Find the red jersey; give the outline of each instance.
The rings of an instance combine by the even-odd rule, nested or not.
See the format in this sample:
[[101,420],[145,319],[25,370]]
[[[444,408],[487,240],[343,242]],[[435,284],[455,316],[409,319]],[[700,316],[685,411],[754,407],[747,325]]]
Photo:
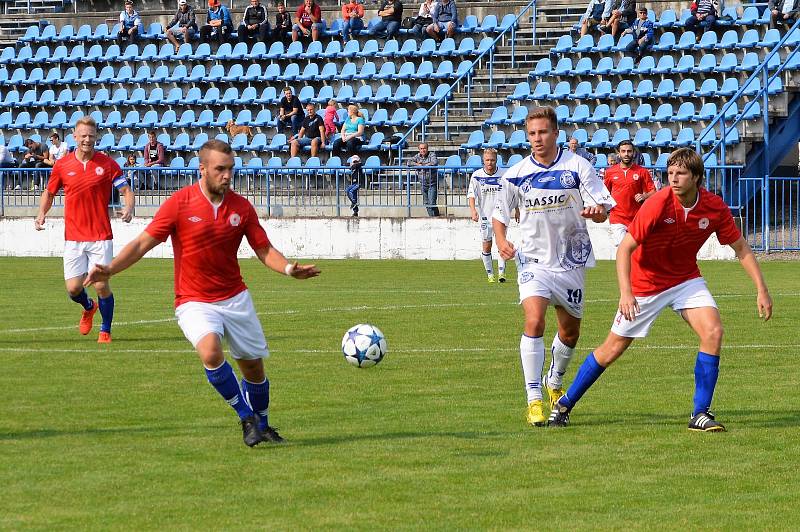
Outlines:
[[642,193],[651,192],[655,190],[651,175],[648,170],[638,165],[634,165],[627,169],[622,168],[618,163],[605,170],[604,184],[618,204],[609,212],[609,222],[613,224],[623,224],[627,226],[631,223],[642,204],[635,201],[635,196]]
[[727,245],[736,242],[741,236],[728,207],[720,197],[704,189],[699,189],[697,202],[687,213],[671,189],[666,187],[652,196],[644,203],[628,229],[629,233],[639,245],[632,255],[631,280],[633,294],[637,296],[655,295],[686,281],[701,276],[697,263],[697,253],[712,233],[716,233],[720,244]]
[[118,164],[104,153],[95,152],[92,158],[84,164],[76,158],[75,151],[58,160],[53,167],[48,184],[47,190],[55,196],[63,186],[64,198],[65,239],[69,241],[87,242],[109,240],[113,238],[108,211],[112,185],[121,187],[127,183]]
[[255,210],[249,201],[232,191],[226,192],[222,201],[216,208],[200,189],[200,184],[196,183],[178,191],[162,204],[152,221],[145,230],[151,236],[163,242],[171,235],[174,254],[174,286],[176,307],[188,301],[213,302],[229,299],[246,289],[241,275],[237,257],[237,253],[244,235],[253,249],[260,249],[269,246],[269,239],[260,224]]

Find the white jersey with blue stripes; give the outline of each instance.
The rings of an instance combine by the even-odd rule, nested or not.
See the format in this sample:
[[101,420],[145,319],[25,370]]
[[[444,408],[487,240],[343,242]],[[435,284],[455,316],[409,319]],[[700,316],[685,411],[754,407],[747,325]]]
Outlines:
[[501,179],[505,170],[498,168],[494,174],[490,175],[482,168],[472,173],[468,189],[467,198],[475,198],[475,206],[481,218],[491,218],[494,212],[496,197],[502,186]]
[[520,230],[523,240],[516,245],[519,259],[522,263],[535,263],[545,270],[565,271],[594,266],[594,258],[585,219],[579,215],[584,207],[598,205],[611,209],[616,203],[590,163],[583,158],[560,148],[554,161],[549,167],[542,165],[529,156],[507,170],[502,179],[502,187],[498,193],[493,217],[508,226],[515,207],[520,209]]

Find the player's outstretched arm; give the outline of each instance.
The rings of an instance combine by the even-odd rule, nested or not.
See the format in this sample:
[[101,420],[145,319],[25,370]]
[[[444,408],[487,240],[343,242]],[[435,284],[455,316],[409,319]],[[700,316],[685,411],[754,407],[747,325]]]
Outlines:
[[147,252],[159,244],[161,242],[153,237],[144,230],[138,237],[125,246],[116,258],[114,258],[110,265],[96,265],[89,273],[84,281],[84,286],[88,286],[93,283],[98,282],[107,281],[111,276],[121,272],[140,260]]
[[626,234],[618,248],[616,258],[616,268],[620,293],[619,310],[622,315],[629,321],[633,320],[639,312],[639,306],[633,293],[630,279],[631,267],[631,258],[633,253],[638,246],[638,244],[630,234]]
[[318,276],[321,272],[313,264],[309,265],[302,265],[297,262],[290,263],[277,249],[270,245],[263,248],[255,249],[255,253],[260,261],[273,271],[290,276],[297,279],[305,279]]
[[39,210],[34,222],[35,228],[38,232],[45,229],[44,223],[45,224],[46,215],[49,211],[51,209],[54,197],[46,188],[40,196],[40,201]]
[[747,241],[742,236],[735,242],[730,244],[745,271],[752,280],[757,289],[757,304],[759,316],[765,320],[769,320],[772,314],[772,300],[759,265]]

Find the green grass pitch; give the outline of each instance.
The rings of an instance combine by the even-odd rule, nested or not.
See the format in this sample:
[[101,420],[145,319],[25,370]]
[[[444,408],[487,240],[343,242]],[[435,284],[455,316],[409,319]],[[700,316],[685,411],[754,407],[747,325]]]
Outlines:
[[[775,318],[767,324],[757,320],[754,288],[737,263],[704,263],[701,267],[721,308],[726,331],[720,377],[713,408],[730,432],[719,434],[688,433],[696,341],[688,327],[669,311],[660,316],[649,338],[636,344],[605,374],[574,411],[570,428],[558,430],[526,427],[518,345],[522,321],[515,282],[487,285],[480,262],[320,261],[321,278],[300,282],[269,272],[254,260],[242,260],[242,271],[258,308],[273,356],[265,363],[272,385],[271,422],[289,442],[282,446],[244,447],[235,414],[209,386],[194,353],[172,318],[172,261],[146,259],[112,281],[117,303],[112,345],[96,345],[97,326],[87,338],[77,334],[78,307],[65,296],[59,259],[1,258],[0,267],[2,322],[0,326],[0,529],[267,529],[274,530],[363,529],[792,529],[800,522],[800,451],[797,359],[800,287],[797,262],[762,263],[775,303]],[[618,299],[613,264],[606,261],[588,273],[583,333],[567,382],[585,356],[607,334]],[[373,322],[386,333],[390,351],[380,366],[362,370],[346,365],[339,348],[343,331],[359,322]],[[546,341],[554,334],[554,315],[550,313]]]

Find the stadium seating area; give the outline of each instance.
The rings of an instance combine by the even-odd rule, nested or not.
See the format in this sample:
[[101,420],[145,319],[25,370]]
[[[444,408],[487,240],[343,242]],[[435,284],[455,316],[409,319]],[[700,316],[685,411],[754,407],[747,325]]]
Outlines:
[[[333,21],[322,42],[263,45],[224,44],[215,51],[205,44],[183,44],[177,53],[165,42],[161,24],[149,24],[143,41],[120,49],[114,41],[117,28],[106,25],[31,28],[16,46],[0,50],[0,139],[13,151],[22,151],[24,138],[44,138],[49,130],[66,131],[83,115],[92,114],[101,126],[98,147],[120,158],[145,146],[147,130],[155,129],[171,153],[172,166],[196,164],[195,152],[206,139],[215,137],[230,140],[242,165],[289,163],[286,132],[277,132],[275,114],[282,87],[291,85],[301,100],[324,106],[332,98],[341,106],[358,103],[367,119],[367,141],[361,150],[383,165],[402,164],[396,157],[397,139],[416,123],[430,121],[429,107],[441,97],[452,98],[451,84],[463,74],[486,71],[486,61],[476,62],[478,55],[493,47],[496,35],[514,23],[515,13],[500,17],[488,15],[481,20],[467,15],[454,39],[417,41],[404,30],[398,39],[382,43],[370,33],[376,19],[356,38],[343,46],[336,37],[340,21]],[[689,11],[650,13],[656,24],[657,45],[639,61],[624,53],[625,37],[618,43],[609,36],[574,38],[567,34],[530,71],[528,81],[521,81],[487,116],[482,128],[471,132],[467,141],[454,143],[448,165],[477,166],[474,150],[497,147],[508,164],[529,149],[522,125],[529,104],[553,105],[564,125],[559,140],[564,144],[571,134],[600,155],[597,163],[603,166],[606,152],[628,137],[642,150],[648,162],[658,165],[668,151],[679,146],[711,146],[721,135],[719,128],[702,134],[724,105],[736,93],[782,36],[756,8],[729,7],[719,30],[697,35],[683,28]],[[727,162],[742,163],[749,142],[757,140],[761,130],[761,104],[751,107],[739,127],[726,129]],[[797,89],[800,54],[795,55],[786,74],[769,85],[770,106],[785,106],[789,92]],[[252,127],[255,135],[230,138],[224,128],[229,119]],[[776,67],[800,41],[800,32],[795,31],[769,66]],[[760,91],[760,78],[747,85],[743,104]],[[305,163],[329,164],[330,139],[320,159]],[[738,104],[725,117],[732,121],[744,108]]]

